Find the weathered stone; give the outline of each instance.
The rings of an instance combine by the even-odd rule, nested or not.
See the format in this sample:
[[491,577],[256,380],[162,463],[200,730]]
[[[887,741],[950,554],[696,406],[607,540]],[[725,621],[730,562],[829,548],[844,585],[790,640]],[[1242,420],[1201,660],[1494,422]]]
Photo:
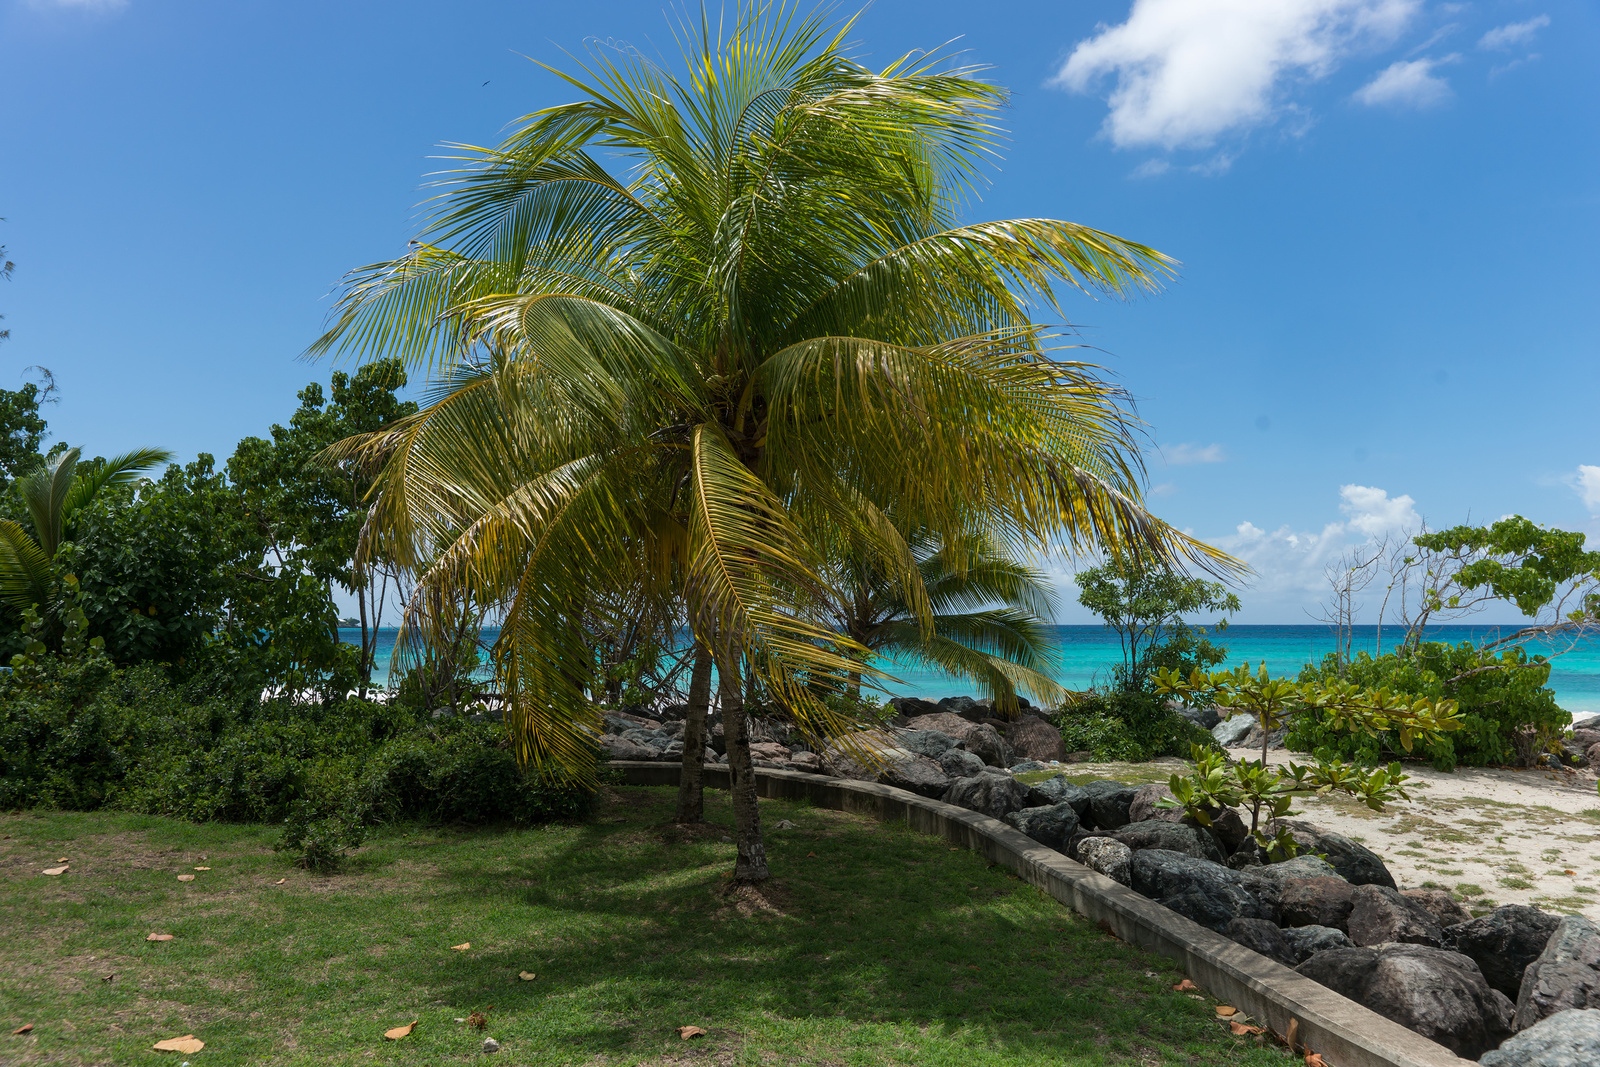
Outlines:
[[907,750],[936,760],[959,743],[957,739],[945,733],[935,730],[905,730],[898,733],[897,738],[899,745]]
[[912,697],[895,697],[889,699],[888,704],[895,709],[897,713],[910,719],[938,712],[938,706],[934,702]]
[[1123,885],[1131,885],[1131,868],[1132,850],[1121,842],[1109,837],[1091,836],[1078,841],[1076,851],[1078,862],[1091,869]]
[[1559,1012],[1571,1009],[1600,1008],[1600,928],[1582,916],[1563,916],[1540,955],[1527,967],[1519,990],[1516,1012],[1517,1030],[1524,1030]]
[[1081,819],[1089,809],[1090,799],[1088,792],[1082,788],[1072,783],[1063,775],[1059,774],[1042,782],[1034,783],[1029,787],[1028,800],[1029,806],[1041,806],[1060,803],[1070,803]]
[[1320,952],[1338,948],[1346,948],[1355,947],[1346,934],[1340,930],[1321,926],[1306,926],[1295,928],[1285,928],[1282,932],[1296,957],[1296,963],[1302,962]]
[[873,729],[852,734],[846,739],[828,741],[819,754],[828,773],[841,778],[864,781],[876,781],[881,767],[884,763],[913,759],[915,754],[900,747],[896,736],[883,730]]
[[1281,749],[1285,747],[1285,739],[1287,730],[1283,728],[1276,729],[1265,735],[1258,723],[1252,723],[1251,729],[1237,742],[1237,746],[1259,753],[1262,747],[1263,736],[1266,736],[1266,748],[1271,749]]
[[939,763],[923,755],[915,755],[909,759],[896,761],[886,764],[876,777],[880,783],[907,790],[922,796],[936,799],[942,797],[949,788],[951,780],[943,771]]
[[1591,744],[1586,748],[1585,752],[1588,759],[1591,764],[1600,763],[1600,742],[1596,742]]
[[1583,746],[1574,741],[1562,743],[1560,755],[1563,763],[1570,767],[1580,768],[1587,767],[1590,761],[1585,753]]
[[1292,927],[1321,926],[1348,932],[1348,920],[1354,906],[1355,887],[1340,877],[1319,877],[1285,882],[1278,898],[1278,905],[1283,925]]
[[772,761],[787,761],[791,755],[790,749],[776,742],[765,741],[750,744],[749,748],[752,759]]
[[1131,803],[1137,792],[1136,788],[1117,781],[1099,780],[1087,783],[1084,787],[1089,796],[1089,818],[1095,828],[1106,830],[1115,830],[1131,822],[1128,814]]
[[938,763],[946,775],[952,779],[969,777],[983,773],[987,770],[987,765],[976,755],[959,748],[951,748],[938,757]]
[[1175,823],[1182,821],[1185,813],[1181,807],[1162,808],[1158,806],[1160,800],[1173,797],[1170,788],[1163,784],[1149,784],[1139,788],[1129,806],[1129,822],[1136,823],[1154,819]]
[[954,780],[942,798],[944,802],[978,812],[1001,820],[1009,813],[1022,809],[1027,795],[1026,788],[1006,775],[984,773]]
[[1375,853],[1340,834],[1322,829],[1306,821],[1278,819],[1267,823],[1267,834],[1275,834],[1279,827],[1286,827],[1302,851],[1322,854],[1344,880],[1354,885],[1374,884],[1396,889],[1396,883],[1381,859]]
[[1077,831],[1079,823],[1078,816],[1070,804],[1062,803],[1044,807],[1031,807],[1011,812],[1005,816],[1005,821],[1031,838],[1057,851],[1065,852],[1069,839]]
[[1477,966],[1469,957],[1443,949],[1411,944],[1386,944],[1375,947],[1335,949],[1318,953],[1297,967],[1299,973],[1471,1060],[1498,1045],[1511,1030],[1511,1005],[1507,998],[1487,984]]
[[1131,863],[1132,886],[1137,892],[1202,925],[1221,933],[1233,918],[1259,918],[1271,921],[1276,918],[1269,909],[1244,889],[1239,873],[1212,862],[1169,850],[1143,849],[1134,852]]
[[654,760],[662,758],[661,752],[653,747],[640,744],[622,737],[608,734],[599,737],[599,743],[607,759],[619,761],[644,760]]
[[1333,877],[1338,877],[1337,872],[1324,860],[1319,857],[1310,855],[1301,855],[1280,862],[1267,864],[1253,869],[1256,875],[1274,884],[1279,893],[1292,881]]
[[1049,770],[1049,765],[1030,759],[1019,759],[1008,768],[1013,775]]
[[1479,1063],[1485,1067],[1593,1067],[1600,1062],[1600,1009],[1570,1009],[1558,1013],[1511,1037],[1497,1049],[1480,1056]]
[[1053,761],[1063,761],[1067,753],[1059,730],[1048,722],[1034,715],[1023,714],[1007,726],[1004,737],[1018,756],[1047,763]]
[[1218,722],[1211,731],[1218,744],[1226,748],[1238,746],[1251,731],[1255,724],[1250,716],[1241,714]]
[[989,709],[970,696],[954,696],[941,699],[938,703],[939,711],[951,713],[965,717],[971,715],[987,716]]
[[1178,713],[1201,728],[1209,731],[1219,724],[1221,717],[1214,707],[1201,707],[1179,704],[1175,709]]
[[1475,960],[1491,986],[1512,997],[1518,997],[1526,968],[1540,957],[1560,922],[1559,917],[1526,905],[1506,905],[1475,919],[1470,919],[1448,926],[1445,932],[1453,948]]
[[1225,936],[1261,955],[1290,967],[1296,966],[1300,961],[1284,933],[1273,923],[1263,919],[1247,918],[1236,918],[1229,921],[1222,932]]
[[1410,889],[1401,891],[1402,895],[1416,901],[1425,907],[1441,927],[1446,928],[1470,920],[1472,915],[1456,901],[1448,891],[1440,889]]
[[1372,946],[1393,942],[1441,948],[1444,941],[1443,931],[1426,907],[1391,888],[1373,885],[1355,886],[1352,909],[1345,928],[1356,946]]
[[1144,849],[1162,849],[1176,852],[1222,864],[1225,858],[1220,848],[1206,831],[1192,827],[1158,820],[1147,820],[1126,824],[1112,835],[1136,851]]
[[1212,821],[1210,829],[1227,851],[1232,852],[1240,848],[1250,836],[1248,827],[1239,810],[1229,807],[1210,813]]
[[958,715],[950,712],[942,710],[910,717],[903,727],[909,730],[930,730],[945,734],[953,739],[958,743],[964,740],[974,724]]
[[961,746],[981,758],[987,765],[998,768],[1007,768],[1013,760],[1012,749],[994,728],[986,723],[972,724]]
[[821,773],[822,769],[821,759],[815,752],[795,752],[790,759],[791,768],[812,773]]

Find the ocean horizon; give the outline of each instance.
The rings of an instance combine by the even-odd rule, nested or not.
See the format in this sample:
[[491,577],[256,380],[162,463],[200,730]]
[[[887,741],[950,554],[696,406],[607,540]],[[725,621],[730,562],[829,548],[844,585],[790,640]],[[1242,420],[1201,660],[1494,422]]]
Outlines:
[[[1234,624],[1212,639],[1228,650],[1227,668],[1249,663],[1253,668],[1264,662],[1274,675],[1296,675],[1306,663],[1318,663],[1336,647],[1331,629],[1318,625],[1268,625]],[[1123,659],[1116,635],[1101,625],[1088,624],[1048,626],[1054,647],[1052,676],[1070,690],[1110,683],[1113,669]],[[1600,712],[1600,639],[1591,636],[1567,653],[1553,657],[1549,685],[1561,707],[1570,712]],[[896,678],[883,686],[888,695],[933,699],[973,693],[973,685],[958,677],[891,660],[883,666]],[[1457,644],[1463,641],[1479,643],[1514,633],[1515,626],[1451,625],[1427,628],[1427,639]],[[1353,651],[1390,651],[1404,635],[1402,627],[1383,626],[1381,640],[1377,626],[1354,627]],[[379,629],[375,678],[387,680],[397,629]],[[359,628],[340,628],[340,639],[358,645]],[[1553,648],[1547,643],[1529,642],[1529,653],[1547,654]],[[483,635],[491,641],[497,631],[488,628]]]

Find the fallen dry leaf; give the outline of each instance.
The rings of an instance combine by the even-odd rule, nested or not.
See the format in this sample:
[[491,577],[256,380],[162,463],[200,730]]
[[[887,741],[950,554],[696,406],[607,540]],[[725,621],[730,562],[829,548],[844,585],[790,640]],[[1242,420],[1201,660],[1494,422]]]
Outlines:
[[33,1024],[29,1023],[23,1025],[12,1031],[13,1036],[29,1033],[34,1029]]
[[68,858],[64,857],[59,857],[56,862],[59,864],[64,864],[69,862]]
[[176,877],[181,882],[193,882],[197,877],[193,874],[181,874]]
[[1232,1022],[1229,1024],[1232,1032],[1237,1036],[1243,1036],[1247,1034],[1261,1034],[1265,1032],[1263,1027],[1247,1025],[1239,1022]]
[[1297,1050],[1297,1046],[1299,1023],[1297,1018],[1291,1018],[1285,1036],[1285,1043],[1288,1047],[1292,1056]]
[[157,1051],[168,1051],[188,1054],[197,1053],[205,1047],[204,1042],[189,1034],[181,1037],[169,1039],[157,1042],[152,1048]]
[[470,942],[466,942],[458,945],[451,946],[452,950],[459,951],[465,951],[471,948]]
[[1226,1005],[1216,1005],[1215,1012],[1217,1016],[1224,1018],[1230,1017],[1238,1013],[1238,1009],[1234,1007]]
[[212,869],[211,867],[207,866],[197,866],[192,869],[198,871],[208,871]]
[[276,882],[272,884],[276,885],[282,885],[286,883],[286,878],[281,878]]
[[1571,876],[1576,874],[1575,870],[1568,869],[1563,872],[1566,876],[1567,875]]
[[1172,988],[1174,991],[1185,992],[1195,990],[1199,988],[1190,980],[1186,978]]
[[519,973],[519,978],[524,981],[530,981],[535,980],[537,976],[534,972],[523,971]]
[[408,1036],[413,1032],[418,1020],[413,1020],[412,1022],[403,1026],[393,1028],[385,1032],[384,1037],[389,1040],[399,1040]]
[[160,942],[169,941],[174,939],[174,935],[157,933],[152,932],[148,934],[146,940],[153,942]]
[[116,977],[116,973],[110,973],[103,976],[101,980],[108,983],[112,982]]
[[1307,1052],[1304,1061],[1305,1067],[1327,1067],[1322,1057],[1319,1053]]
[[484,1030],[488,1023],[488,1016],[482,1012],[474,1011],[466,1018],[466,1024],[480,1031]]
[[68,870],[68,866],[64,865],[57,867],[45,869],[41,872],[48,876],[58,876],[64,873]]
[[681,1040],[688,1040],[695,1037],[701,1037],[706,1036],[707,1031],[697,1026],[690,1025],[677,1028]]
[[817,854],[814,852],[807,852],[807,858],[814,858]]

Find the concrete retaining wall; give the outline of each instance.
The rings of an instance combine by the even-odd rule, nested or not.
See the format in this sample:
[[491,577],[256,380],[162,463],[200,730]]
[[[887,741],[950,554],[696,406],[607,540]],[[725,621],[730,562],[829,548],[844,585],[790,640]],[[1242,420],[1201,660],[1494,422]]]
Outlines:
[[[905,821],[913,828],[983,854],[1122,939],[1178,961],[1190,978],[1212,995],[1250,1015],[1253,1021],[1283,1036],[1296,1019],[1298,1043],[1322,1055],[1330,1067],[1471,1067],[1453,1052],[1061,855],[998,820],[889,786],[792,771],[757,768],[758,792],[761,797],[811,801],[816,806],[868,815],[883,821]],[[677,786],[681,767],[676,763],[614,762],[608,765],[636,785]],[[706,765],[705,786],[727,789],[729,776],[725,765]]]

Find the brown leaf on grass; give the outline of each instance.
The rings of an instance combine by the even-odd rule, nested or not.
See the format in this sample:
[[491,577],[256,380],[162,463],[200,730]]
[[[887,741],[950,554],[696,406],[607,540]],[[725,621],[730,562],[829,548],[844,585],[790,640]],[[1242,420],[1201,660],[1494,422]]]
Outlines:
[[281,878],[272,884],[276,885],[282,885],[286,883],[286,878]]
[[519,973],[519,979],[523,981],[531,981],[536,979],[537,977],[536,973],[525,971]]
[[1173,987],[1173,991],[1186,992],[1200,988],[1190,980],[1186,978]]
[[403,1026],[393,1028],[385,1032],[384,1037],[389,1040],[397,1041],[410,1035],[417,1024],[417,1020],[413,1020],[412,1022]]
[[808,852],[806,858],[814,858],[817,854],[814,852]]
[[157,1051],[166,1051],[190,1054],[199,1052],[205,1047],[205,1043],[190,1034],[181,1037],[163,1040],[156,1043],[152,1048]]
[[1308,1051],[1305,1056],[1304,1063],[1306,1067],[1326,1067],[1324,1060],[1320,1054]]
[[451,949],[455,951],[468,951],[471,947],[471,942],[466,942],[461,944],[451,946]]
[[146,940],[152,942],[162,942],[169,941],[174,939],[174,935],[155,933],[148,934]]
[[208,871],[212,869],[211,867],[207,866],[197,866],[192,869],[198,871]]
[[1230,1025],[1231,1032],[1237,1036],[1243,1036],[1249,1034],[1261,1034],[1265,1032],[1264,1028],[1257,1026],[1253,1026],[1238,1022],[1231,1022]]
[[681,1040],[687,1040],[697,1037],[702,1037],[707,1035],[707,1031],[697,1026],[688,1025],[679,1027],[678,1031]]
[[21,1026],[12,1031],[13,1036],[27,1034],[33,1030],[33,1024],[29,1023]]
[[1232,1016],[1238,1013],[1238,1009],[1234,1007],[1226,1005],[1216,1005],[1215,1012],[1218,1017],[1227,1018]]
[[109,983],[113,981],[116,977],[116,973],[110,973],[103,976],[101,980],[104,982]]
[[193,882],[197,877],[193,874],[181,874],[177,876],[177,880],[181,882]]
[[1297,1043],[1298,1039],[1299,1023],[1297,1018],[1291,1018],[1285,1034],[1285,1043],[1288,1047],[1292,1056],[1297,1050]]
[[69,869],[66,865],[45,869],[41,872],[48,876],[58,876],[64,873]]
[[64,864],[69,862],[68,858],[64,857],[59,857],[56,862],[59,864]]

